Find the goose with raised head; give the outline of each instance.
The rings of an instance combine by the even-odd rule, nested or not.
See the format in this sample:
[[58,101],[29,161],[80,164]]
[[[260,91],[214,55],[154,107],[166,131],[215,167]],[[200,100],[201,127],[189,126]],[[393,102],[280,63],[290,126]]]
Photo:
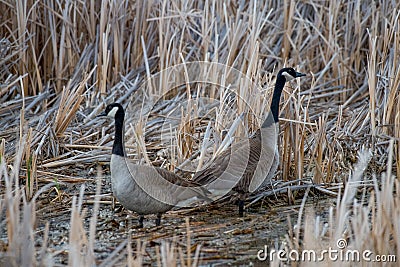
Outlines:
[[244,208],[244,202],[248,195],[253,192],[268,185],[275,173],[279,164],[278,138],[279,128],[279,104],[282,91],[286,82],[299,77],[305,76],[305,74],[296,71],[292,68],[283,68],[278,73],[269,112],[261,127],[255,133],[252,137],[243,139],[233,144],[227,149],[219,155],[214,158],[209,165],[194,174],[192,181],[205,186],[213,195],[215,199],[232,192],[237,192],[239,196],[238,204],[239,208],[239,216],[243,216]]
[[98,116],[107,116],[115,119],[115,137],[113,145],[110,164],[112,188],[113,194],[124,207],[139,214],[139,227],[143,227],[144,215],[153,214],[157,214],[156,225],[160,226],[162,214],[176,206],[183,207],[193,203],[198,200],[202,200],[209,201],[207,190],[198,184],[183,179],[174,173],[162,168],[135,164],[126,157],[124,146],[124,122],[125,112],[121,104],[114,103],[107,106],[104,112]]

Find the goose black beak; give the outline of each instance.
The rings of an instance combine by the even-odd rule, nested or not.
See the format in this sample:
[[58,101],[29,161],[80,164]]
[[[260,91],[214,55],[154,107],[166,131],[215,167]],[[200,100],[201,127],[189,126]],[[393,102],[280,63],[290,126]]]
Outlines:
[[100,117],[101,118],[102,117],[106,117],[107,115],[107,113],[105,111],[96,116],[99,118]]
[[298,72],[296,72],[296,78],[299,77],[306,76],[306,74]]

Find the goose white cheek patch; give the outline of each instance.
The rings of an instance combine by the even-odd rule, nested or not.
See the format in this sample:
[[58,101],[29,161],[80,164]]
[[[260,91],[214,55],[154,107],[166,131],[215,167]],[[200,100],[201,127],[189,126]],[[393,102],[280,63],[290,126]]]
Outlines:
[[285,76],[286,80],[286,81],[290,81],[290,80],[294,79],[294,77],[288,73],[287,72],[283,72],[282,75]]
[[107,115],[109,117],[110,117],[114,118],[117,111],[118,111],[118,107],[114,107]]

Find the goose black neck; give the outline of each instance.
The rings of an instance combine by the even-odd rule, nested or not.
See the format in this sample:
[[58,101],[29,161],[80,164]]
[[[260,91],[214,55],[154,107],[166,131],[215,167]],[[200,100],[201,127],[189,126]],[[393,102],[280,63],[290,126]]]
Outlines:
[[275,88],[273,94],[272,100],[270,108],[270,112],[272,113],[274,121],[276,124],[279,120],[279,106],[281,94],[285,84],[286,80],[284,76],[278,75],[277,79],[276,80]]
[[115,116],[115,137],[112,149],[112,154],[120,156],[125,157],[123,132],[124,126],[124,112],[119,110]]

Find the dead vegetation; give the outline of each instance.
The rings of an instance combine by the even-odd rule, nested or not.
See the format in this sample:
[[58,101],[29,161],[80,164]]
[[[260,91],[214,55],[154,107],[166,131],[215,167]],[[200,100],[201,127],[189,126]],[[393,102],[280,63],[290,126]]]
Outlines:
[[[400,172],[400,4],[395,1],[274,1],[153,1],[2,1],[0,32],[0,167],[1,263],[18,266],[37,265],[107,266],[112,265],[140,266],[144,264],[195,266],[200,262],[249,264],[257,261],[257,252],[264,244],[285,249],[325,249],[343,237],[351,248],[400,256],[399,226],[400,216],[398,180],[393,178]],[[142,231],[129,228],[136,217],[125,212],[112,214],[109,186],[96,166],[101,165],[107,178],[112,125],[95,117],[107,103],[118,100],[128,107],[126,142],[129,156],[143,164],[151,163],[188,175],[233,141],[230,135],[247,136],[257,128],[267,110],[276,71],[284,65],[293,66],[308,74],[307,78],[286,87],[281,105],[280,145],[281,165],[272,188],[264,190],[251,197],[250,214],[246,219],[231,218],[232,211],[220,202],[207,208],[170,212],[163,230],[148,228]],[[337,197],[336,205],[318,208],[319,212],[308,212],[309,198],[317,199],[327,195]],[[237,244],[244,246],[246,251],[237,251]],[[268,235],[275,227],[280,234]],[[81,183],[87,186],[79,191]]]

